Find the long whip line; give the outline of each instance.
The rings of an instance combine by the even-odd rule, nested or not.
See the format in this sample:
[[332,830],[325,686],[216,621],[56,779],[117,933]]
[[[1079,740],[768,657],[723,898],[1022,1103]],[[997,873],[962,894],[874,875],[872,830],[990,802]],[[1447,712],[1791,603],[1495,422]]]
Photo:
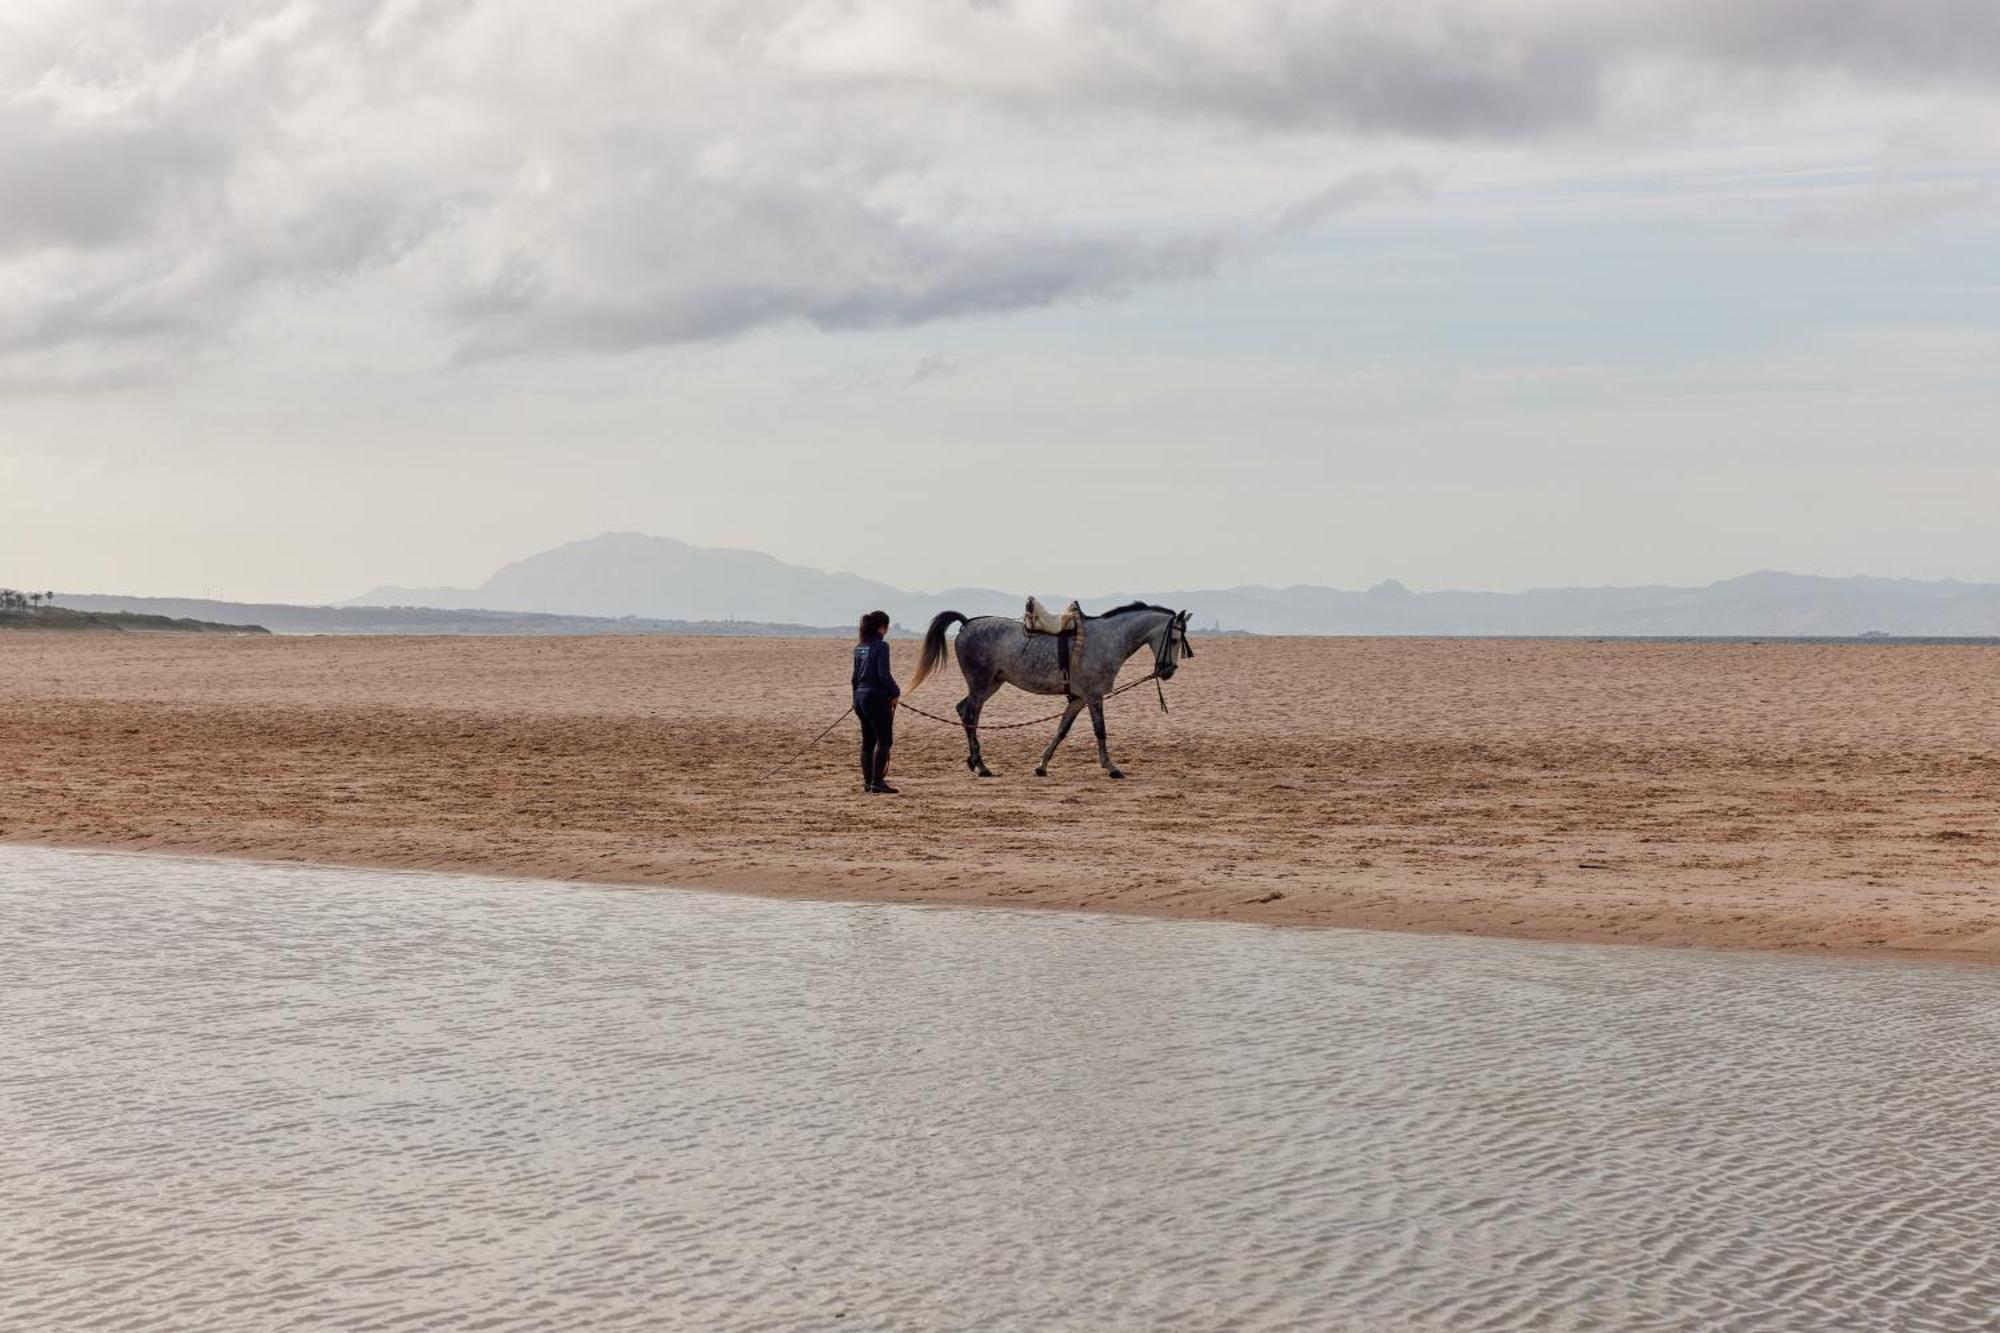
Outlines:
[[766,781],[807,753],[844,721],[854,710],[850,704],[823,730],[802,748],[756,779],[759,784]]

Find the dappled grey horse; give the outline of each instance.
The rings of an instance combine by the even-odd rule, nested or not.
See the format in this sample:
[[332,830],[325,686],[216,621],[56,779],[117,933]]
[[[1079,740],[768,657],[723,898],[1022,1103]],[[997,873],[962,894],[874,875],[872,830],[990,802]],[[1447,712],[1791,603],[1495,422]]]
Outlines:
[[1123,663],[1142,648],[1151,648],[1155,671],[1162,680],[1172,677],[1182,656],[1193,656],[1187,635],[1189,613],[1136,601],[1088,619],[1066,681],[1060,667],[1056,636],[1028,633],[1019,619],[994,616],[970,618],[949,610],[933,618],[909,689],[914,690],[945,658],[947,629],[955,623],[964,625],[956,638],[957,659],[969,693],[956,707],[968,739],[967,766],[980,777],[994,776],[982,759],[977,729],[983,704],[1005,683],[1031,693],[1068,696],[1070,703],[1034,771],[1044,777],[1050,760],[1084,707],[1090,710],[1101,765],[1112,779],[1125,776],[1108,755],[1103,704]]

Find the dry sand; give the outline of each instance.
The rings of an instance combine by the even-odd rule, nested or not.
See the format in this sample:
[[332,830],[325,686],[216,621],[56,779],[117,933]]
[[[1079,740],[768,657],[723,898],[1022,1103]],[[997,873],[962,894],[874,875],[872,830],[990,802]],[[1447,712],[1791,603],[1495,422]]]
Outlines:
[[[1045,780],[1031,775],[1049,726],[992,734],[985,747],[998,779],[971,778],[959,734],[904,714],[892,773],[901,798],[859,794],[850,722],[779,776],[759,780],[844,706],[848,648],[842,641],[700,638],[277,638],[0,634],[0,840],[752,890],[781,895],[1097,909],[1177,916],[1723,947],[1904,951],[2000,960],[2000,648],[1927,646],[1198,638],[1199,656],[1167,687],[1174,713],[1160,717],[1149,686],[1110,704],[1112,749],[1131,779],[1105,780],[1082,721]],[[1034,716],[1051,703],[1005,690],[987,711],[992,722]],[[959,684],[951,667],[912,701],[948,714]],[[897,670],[907,679],[914,650],[897,643]]]

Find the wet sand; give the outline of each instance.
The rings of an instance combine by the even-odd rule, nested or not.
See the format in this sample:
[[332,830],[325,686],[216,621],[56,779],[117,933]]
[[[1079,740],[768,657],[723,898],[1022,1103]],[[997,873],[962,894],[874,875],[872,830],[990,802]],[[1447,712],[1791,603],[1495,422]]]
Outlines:
[[[1106,781],[1081,722],[1045,780],[1031,772],[1050,725],[992,734],[985,744],[998,779],[972,779],[956,731],[904,715],[893,770],[901,798],[861,796],[849,723],[796,763],[762,780],[844,706],[847,646],[837,641],[697,638],[207,638],[0,635],[0,840],[732,889],[795,896],[1081,908],[1160,915],[1657,944],[1886,952],[2000,960],[2000,656],[1993,647],[1212,638],[1167,690],[1174,712],[1160,717],[1149,685],[1109,705],[1112,747],[1130,780]],[[1032,718],[1051,703],[1004,691],[987,720]],[[958,680],[951,668],[911,701],[948,715]],[[907,679],[914,645],[897,643],[897,670]]]

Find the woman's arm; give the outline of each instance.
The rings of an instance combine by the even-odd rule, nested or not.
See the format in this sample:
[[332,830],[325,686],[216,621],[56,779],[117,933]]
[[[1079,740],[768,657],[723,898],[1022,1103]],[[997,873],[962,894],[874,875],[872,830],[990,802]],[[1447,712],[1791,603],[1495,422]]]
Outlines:
[[891,672],[891,651],[886,639],[880,639],[871,647],[870,660],[870,669],[876,685],[893,698],[900,698],[900,689]]

